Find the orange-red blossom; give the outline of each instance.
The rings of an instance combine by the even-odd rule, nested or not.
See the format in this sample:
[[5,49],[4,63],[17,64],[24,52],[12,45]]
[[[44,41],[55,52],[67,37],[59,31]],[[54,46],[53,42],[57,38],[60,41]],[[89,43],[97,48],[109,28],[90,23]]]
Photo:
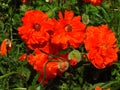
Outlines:
[[[51,56],[48,55],[42,52],[37,49],[37,51],[35,51],[35,55],[30,54],[28,57],[28,61],[30,65],[32,65],[35,70],[39,73],[40,73],[40,76],[38,80],[39,82],[43,81],[42,85],[43,84],[47,84],[49,79],[54,78],[58,75],[60,75],[64,72],[69,68],[69,65],[77,65],[72,62],[69,63],[69,60],[67,58],[67,54],[61,55],[57,57]],[[75,61],[77,59],[73,59],[75,63]]]
[[103,89],[99,86],[97,86],[96,85],[95,90],[112,90],[110,88],[104,89]]
[[6,55],[9,50],[11,50],[12,46],[12,42],[8,39],[4,39],[1,44],[0,49],[0,53],[2,56]]
[[84,42],[85,46],[85,48],[87,51],[87,57],[90,62],[97,68],[100,69],[105,68],[112,65],[113,63],[117,61],[118,56],[117,55],[118,50],[116,40],[115,34],[110,28],[109,29],[107,25],[102,25],[100,26],[91,26],[87,27],[86,32],[86,38]]
[[84,2],[89,3],[93,4],[91,5],[97,6],[102,5],[100,4],[104,1],[102,0],[84,0]]

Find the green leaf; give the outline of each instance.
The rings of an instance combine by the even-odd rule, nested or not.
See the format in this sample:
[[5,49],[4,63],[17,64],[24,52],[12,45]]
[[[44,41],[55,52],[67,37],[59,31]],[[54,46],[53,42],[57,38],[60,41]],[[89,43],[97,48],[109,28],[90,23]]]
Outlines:
[[[39,78],[40,74],[41,73],[37,73],[32,82],[32,85],[28,88],[31,90],[35,90],[38,78]],[[40,90],[40,89],[39,88],[39,90]]]
[[20,6],[20,10],[24,12],[29,9],[28,8],[25,4],[24,4]]
[[0,30],[3,30],[4,29],[4,25],[3,21],[0,20]]
[[78,50],[75,50],[71,51],[68,55],[68,59],[71,60],[75,58],[76,58],[78,63],[79,62],[82,60],[82,55]]
[[30,80],[29,79],[31,73],[29,69],[28,68],[21,66],[23,67],[20,67],[16,70],[19,72],[24,76],[26,77],[26,80]]
[[109,88],[111,85],[119,83],[120,81],[115,80],[113,81],[108,81],[110,82],[103,84],[105,85],[100,86],[103,88]]
[[109,15],[105,9],[103,8],[101,8],[101,13],[103,13],[103,15],[107,23],[111,21],[111,19]]
[[0,65],[0,73],[5,74],[6,72],[6,68],[2,65]]
[[13,90],[28,90],[25,88],[13,88]]
[[49,9],[47,12],[48,16],[51,18],[55,16],[55,13],[58,9],[58,7],[54,7],[56,8]]
[[19,23],[20,23],[20,16],[18,14],[14,14],[13,19],[12,17],[13,25],[15,25]]
[[[42,87],[40,85],[35,89],[38,90],[42,90]],[[43,88],[43,90],[44,90],[44,89]]]
[[106,83],[97,83],[93,85],[89,88],[91,90],[98,86],[101,86],[105,84]]

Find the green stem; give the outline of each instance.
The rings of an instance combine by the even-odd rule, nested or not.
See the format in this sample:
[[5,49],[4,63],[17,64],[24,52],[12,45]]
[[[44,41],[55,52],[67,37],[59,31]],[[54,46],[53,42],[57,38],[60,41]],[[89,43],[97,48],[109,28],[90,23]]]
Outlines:
[[14,74],[18,74],[18,72],[12,72],[5,74],[1,76],[0,75],[0,79],[2,79],[9,76]]
[[43,78],[40,83],[42,85],[44,81],[46,78],[46,69],[47,65],[49,62],[48,60],[45,64],[44,69],[44,73]]
[[57,55],[50,54],[46,52],[41,49],[40,50],[41,52],[51,57],[55,58],[59,58],[60,61],[65,61],[65,59],[61,57],[55,56]]

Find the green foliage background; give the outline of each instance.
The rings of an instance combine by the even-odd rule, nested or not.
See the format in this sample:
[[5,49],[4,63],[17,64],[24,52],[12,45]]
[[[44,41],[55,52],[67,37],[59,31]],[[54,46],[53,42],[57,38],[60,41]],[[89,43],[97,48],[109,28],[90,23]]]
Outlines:
[[[22,24],[21,19],[21,18],[24,14],[26,10],[35,9],[41,10],[41,11],[49,13],[49,17],[53,17],[57,18],[57,17],[59,10],[66,10],[66,9],[74,11],[76,15],[81,15],[82,17],[83,22],[87,23],[89,25],[95,25],[106,24],[106,22],[109,26],[116,34],[118,46],[120,49],[120,0],[104,0],[104,1],[101,6],[92,6],[94,5],[84,3],[82,0],[67,0],[64,2],[65,0],[55,0],[51,3],[47,2],[44,0],[29,0],[25,3],[23,3],[19,0],[0,0],[0,42],[6,38],[8,38],[13,41],[12,42],[12,50],[5,56],[0,56],[0,90],[95,90],[93,89],[97,86],[101,86],[103,88],[111,88],[111,90],[120,90],[120,53],[118,53],[119,57],[119,61],[109,68],[99,70],[94,67],[89,63],[85,63],[83,60],[74,67],[70,67],[62,76],[59,76],[54,79],[50,80],[48,85],[42,86],[37,81],[38,76],[39,76],[27,62],[22,62],[18,60],[18,57],[28,50],[26,46],[23,42],[18,35],[17,30],[18,27]],[[57,2],[60,1],[59,3]]]

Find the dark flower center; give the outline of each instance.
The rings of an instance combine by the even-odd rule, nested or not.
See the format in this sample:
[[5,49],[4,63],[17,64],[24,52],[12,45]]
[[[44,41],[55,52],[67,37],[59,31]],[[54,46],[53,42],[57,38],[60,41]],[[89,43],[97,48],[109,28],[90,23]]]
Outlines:
[[65,25],[64,29],[66,30],[64,31],[71,32],[72,30],[72,26],[70,24],[66,24],[68,25]]
[[40,30],[41,28],[40,24],[37,23],[33,25],[33,28],[36,30]]

